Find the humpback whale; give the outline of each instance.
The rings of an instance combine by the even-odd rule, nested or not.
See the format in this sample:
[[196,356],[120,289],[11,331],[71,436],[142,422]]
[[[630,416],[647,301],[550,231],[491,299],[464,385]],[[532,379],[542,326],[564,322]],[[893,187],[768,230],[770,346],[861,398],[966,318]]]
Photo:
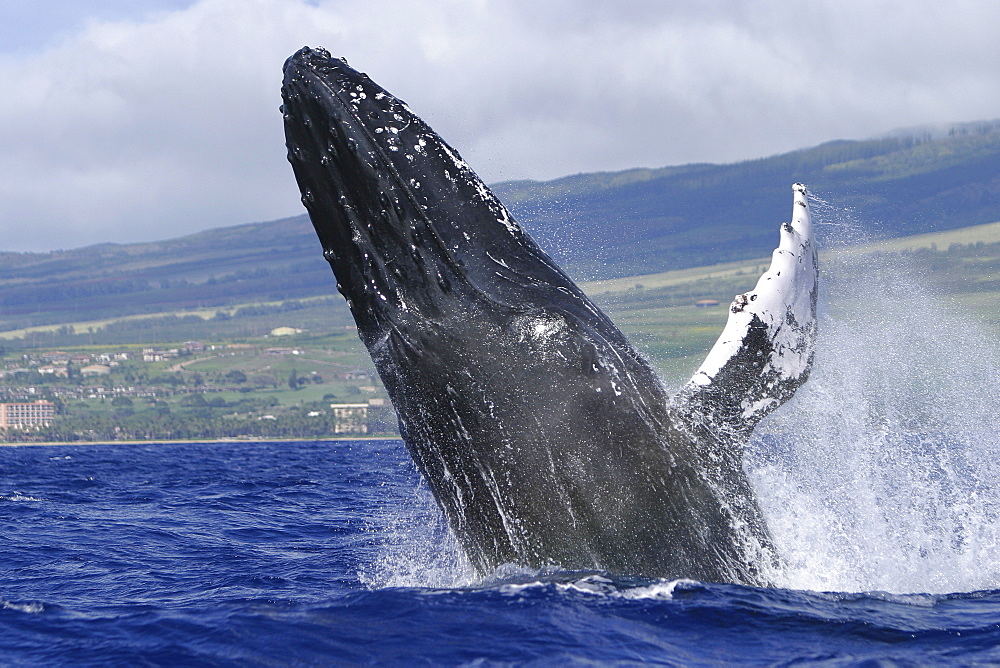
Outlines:
[[782,225],[772,264],[751,292],[736,297],[724,332],[690,382],[671,397],[648,362],[610,320],[536,244],[463,159],[400,100],[324,49],[303,48],[284,63],[282,106],[288,158],[324,252],[397,413],[402,438],[473,566],[484,574],[503,564],[764,585],[774,558],[766,526],[742,466],[742,446],[756,423],[790,397],[810,372],[815,337],[817,268],[805,187],[793,185],[793,220]]

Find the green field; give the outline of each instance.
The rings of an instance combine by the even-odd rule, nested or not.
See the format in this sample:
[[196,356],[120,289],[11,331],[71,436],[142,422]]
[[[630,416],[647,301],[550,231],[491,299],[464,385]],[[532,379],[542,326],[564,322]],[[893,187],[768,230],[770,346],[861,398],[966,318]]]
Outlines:
[[[335,296],[286,302],[246,304],[229,308],[221,316],[218,310],[181,311],[97,322],[73,322],[1,335],[4,400],[55,399],[61,407],[59,439],[80,439],[253,436],[276,437],[329,435],[333,428],[328,416],[330,403],[355,403],[387,397],[353,328],[344,301]],[[723,328],[733,296],[752,288],[770,260],[761,259],[580,284],[660,372],[667,386],[678,387],[692,374]],[[930,292],[994,332],[1000,332],[1000,223],[821,253],[821,275],[832,282],[862,255],[872,267],[904,266]],[[79,367],[67,380],[39,374],[44,354],[56,350],[72,354],[130,353],[130,359],[113,368],[108,376],[82,378]],[[141,349],[151,346],[180,349],[178,357],[160,362],[141,362]],[[270,331],[283,326],[302,330],[291,336],[272,336]],[[183,342],[195,340],[207,345],[204,351],[185,351]],[[693,303],[710,297],[721,305],[699,309]],[[16,438],[46,438],[46,434],[26,434]]]

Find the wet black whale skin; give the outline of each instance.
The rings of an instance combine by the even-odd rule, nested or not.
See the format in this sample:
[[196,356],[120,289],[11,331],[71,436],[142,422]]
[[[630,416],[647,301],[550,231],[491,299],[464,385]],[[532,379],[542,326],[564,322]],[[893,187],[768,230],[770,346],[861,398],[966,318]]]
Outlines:
[[303,48],[285,62],[282,95],[288,157],[322,246],[397,413],[403,439],[474,566],[485,573],[504,563],[640,575],[760,584],[762,576],[754,555],[767,554],[767,531],[740,463],[740,448],[671,404],[654,371],[613,324],[515,222],[508,211],[452,149],[398,99],[326,51]]

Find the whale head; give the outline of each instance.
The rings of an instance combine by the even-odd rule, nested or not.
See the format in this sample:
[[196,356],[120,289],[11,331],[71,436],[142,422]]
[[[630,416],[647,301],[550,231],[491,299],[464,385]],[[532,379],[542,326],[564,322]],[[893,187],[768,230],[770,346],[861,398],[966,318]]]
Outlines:
[[282,95],[288,154],[307,209],[338,282],[338,288],[350,304],[363,340],[370,346],[390,332],[422,327],[427,320],[459,315],[471,306],[525,312],[553,302],[549,294],[559,290],[582,296],[571,280],[544,254],[462,158],[401,101],[346,63],[321,49],[303,48],[285,62]]

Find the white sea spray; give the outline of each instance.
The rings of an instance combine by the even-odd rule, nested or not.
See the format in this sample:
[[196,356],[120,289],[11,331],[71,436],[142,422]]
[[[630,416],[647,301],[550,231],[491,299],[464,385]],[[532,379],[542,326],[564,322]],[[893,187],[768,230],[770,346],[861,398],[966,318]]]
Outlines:
[[[939,593],[1000,587],[1000,438],[995,427],[1000,395],[998,345],[957,304],[934,294],[919,267],[898,255],[861,253],[842,248],[826,257],[822,267],[821,317],[815,364],[811,377],[783,409],[761,424],[748,454],[748,470],[784,564],[774,578],[780,586],[815,590],[915,592]],[[827,224],[857,242],[857,222],[848,218]]]
[[450,588],[470,586],[480,580],[448,526],[430,491],[422,483],[414,487],[410,501],[403,505],[386,506],[367,529],[375,542],[374,560],[362,567],[359,578],[364,585],[371,588],[398,587]]

